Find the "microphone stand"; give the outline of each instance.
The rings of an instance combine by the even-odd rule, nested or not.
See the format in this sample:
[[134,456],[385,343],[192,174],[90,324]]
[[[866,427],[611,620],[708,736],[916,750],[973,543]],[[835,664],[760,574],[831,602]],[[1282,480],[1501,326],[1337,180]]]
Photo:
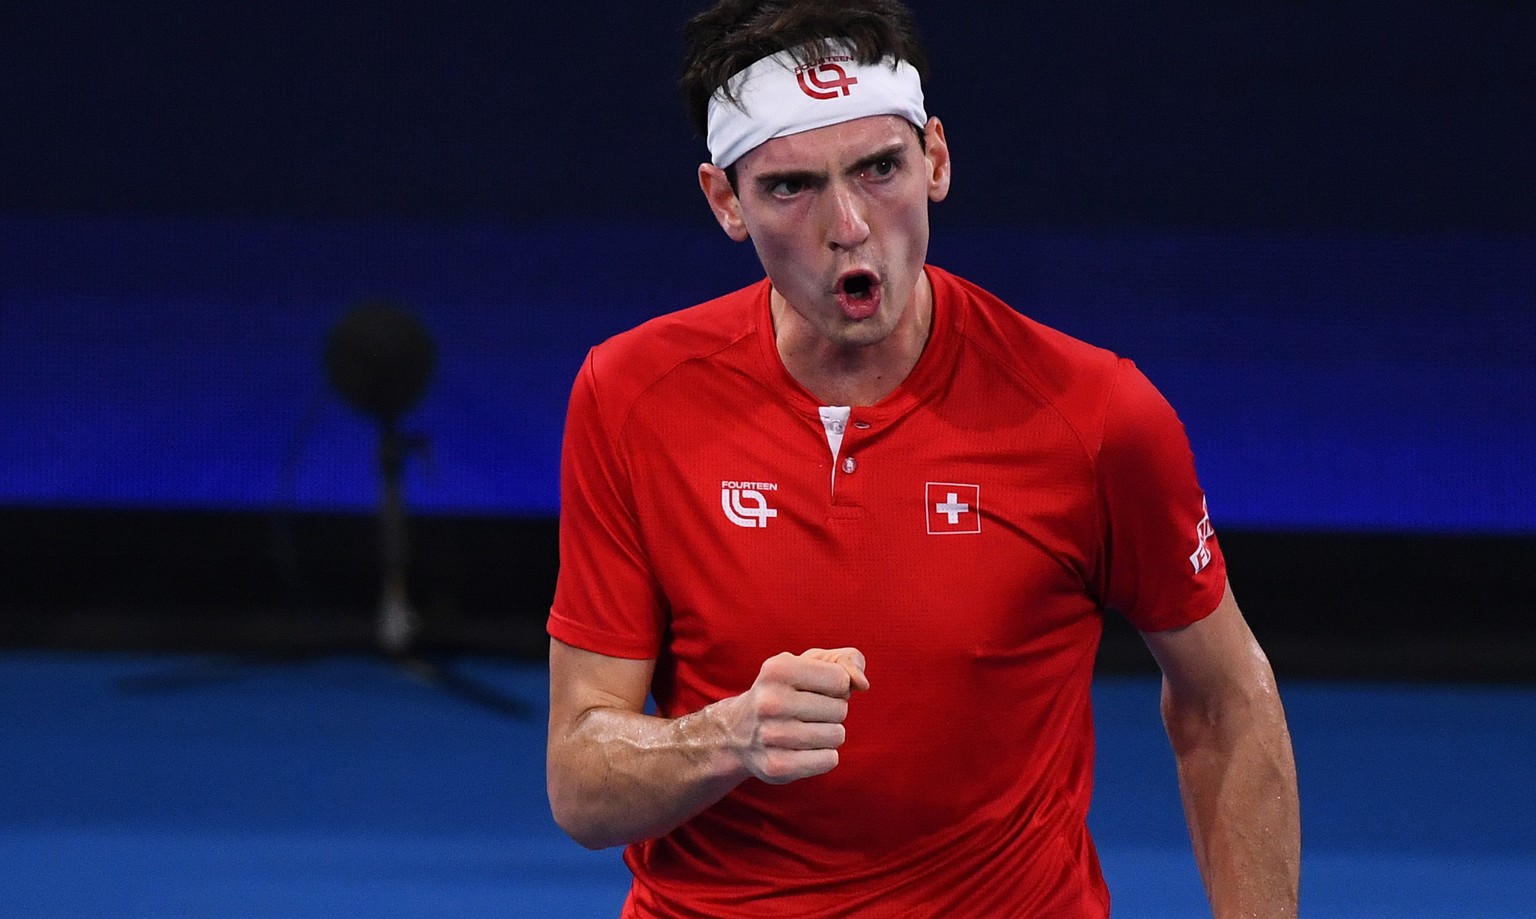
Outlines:
[[379,461],[382,480],[379,513],[382,583],[376,625],[376,637],[380,647],[386,654],[405,655],[419,634],[419,619],[408,600],[405,575],[407,548],[402,479],[407,454],[424,446],[422,438],[402,436],[394,419],[381,421]]
[[[374,631],[377,649],[386,662],[414,680],[502,715],[524,720],[532,715],[530,706],[456,670],[448,663],[423,657],[414,650],[421,631],[421,620],[409,601],[406,576],[408,545],[403,480],[407,458],[427,445],[423,436],[402,434],[394,416],[379,416],[379,465],[381,484],[378,514],[381,585]],[[253,661],[221,661],[172,672],[125,677],[117,681],[120,691],[132,693],[168,690],[228,680],[253,667],[301,663],[344,652],[300,652],[263,657]]]
[[401,434],[394,418],[388,417],[380,421],[379,461],[381,476],[379,519],[381,566],[381,587],[374,635],[381,652],[405,673],[420,682],[503,714],[524,719],[531,714],[527,705],[459,672],[446,663],[427,659],[412,651],[420,631],[420,618],[409,602],[405,574],[408,549],[403,492],[403,477],[407,456],[427,445],[424,438]]

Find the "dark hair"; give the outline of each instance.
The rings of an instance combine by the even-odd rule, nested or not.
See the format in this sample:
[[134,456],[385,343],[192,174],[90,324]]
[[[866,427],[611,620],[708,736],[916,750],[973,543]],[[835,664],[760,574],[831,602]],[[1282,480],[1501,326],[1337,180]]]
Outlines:
[[687,48],[680,86],[691,122],[701,136],[706,136],[708,101],[730,78],[757,61],[782,51],[807,47],[820,54],[826,50],[827,39],[845,39],[853,45],[853,55],[861,64],[876,64],[888,56],[912,65],[923,79],[927,78],[927,64],[910,11],[898,0],[724,0],[694,17],[684,27],[683,35]]

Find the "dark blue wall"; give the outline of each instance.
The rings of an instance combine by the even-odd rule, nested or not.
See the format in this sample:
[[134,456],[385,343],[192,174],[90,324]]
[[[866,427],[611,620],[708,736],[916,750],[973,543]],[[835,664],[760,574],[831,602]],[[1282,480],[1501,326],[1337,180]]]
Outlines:
[[[64,2],[0,11],[0,124],[0,505],[364,508],[372,503],[371,428],[326,391],[318,360],[326,329],[359,297],[392,296],[417,309],[439,340],[442,370],[413,424],[433,438],[432,460],[412,466],[411,499],[429,510],[552,514],[559,430],[568,383],[586,345],[644,318],[754,279],[751,253],[720,238],[698,198],[692,171],[702,154],[672,91],[680,22],[696,4],[672,0],[583,11],[567,5],[85,4]],[[915,6],[934,64],[929,110],[945,118],[957,161],[955,194],[937,210],[933,259],[991,287],[1028,313],[1135,358],[1177,405],[1189,428],[1218,522],[1258,528],[1536,532],[1536,182],[1536,10],[1527,2],[1293,3]]]
[[[700,220],[691,171],[700,156],[672,86],[681,50],[678,26],[700,3],[685,0],[584,5],[528,2],[342,4],[288,0],[246,5],[169,0],[142,4],[57,2],[7,5],[0,13],[0,55],[7,79],[0,95],[0,174],[7,210],[41,212],[438,220]],[[949,121],[960,177],[946,219],[968,225],[1372,232],[1529,232],[1536,228],[1529,164],[1536,160],[1536,5],[1518,0],[1383,0],[1069,4],[913,2],[933,63],[929,110]]]

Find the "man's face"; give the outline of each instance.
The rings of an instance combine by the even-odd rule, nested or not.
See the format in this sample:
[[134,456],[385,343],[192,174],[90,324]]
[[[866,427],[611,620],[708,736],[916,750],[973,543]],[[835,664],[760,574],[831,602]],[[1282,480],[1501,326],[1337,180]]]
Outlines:
[[738,159],[736,193],[732,195],[720,170],[705,165],[700,180],[725,232],[739,241],[751,238],[774,289],[824,342],[839,347],[859,347],[883,342],[909,315],[926,257],[929,235],[928,205],[948,194],[949,160],[941,123],[932,118],[926,130],[926,154],[913,127],[900,117],[885,115],[864,118],[767,141]]

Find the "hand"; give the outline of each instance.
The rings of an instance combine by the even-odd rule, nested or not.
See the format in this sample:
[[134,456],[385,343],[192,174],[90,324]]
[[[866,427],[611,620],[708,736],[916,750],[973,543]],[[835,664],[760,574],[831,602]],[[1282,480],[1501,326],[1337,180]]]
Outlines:
[[743,768],[751,775],[769,784],[784,784],[831,771],[839,762],[838,750],[847,736],[843,725],[852,691],[869,689],[863,654],[854,648],[833,649],[811,649],[797,656],[784,652],[765,661],[751,689],[730,701],[731,733],[736,739]]

